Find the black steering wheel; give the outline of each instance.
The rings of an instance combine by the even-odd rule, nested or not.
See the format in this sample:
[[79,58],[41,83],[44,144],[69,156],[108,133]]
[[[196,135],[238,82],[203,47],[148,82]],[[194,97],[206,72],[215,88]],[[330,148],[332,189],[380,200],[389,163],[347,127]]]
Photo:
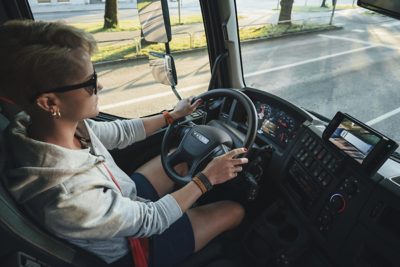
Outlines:
[[[176,121],[168,127],[163,139],[161,149],[161,159],[163,167],[168,176],[175,182],[180,185],[184,185],[190,182],[192,178],[197,172],[202,170],[211,159],[227,152],[232,149],[232,137],[222,129],[207,125],[179,125]],[[214,89],[197,96],[193,101],[197,99],[202,99],[206,104],[208,100],[225,97],[232,98],[241,103],[245,110],[247,115],[247,132],[242,146],[250,150],[254,142],[257,129],[257,114],[254,105],[247,95],[236,89]],[[172,138],[176,132],[181,133],[182,138],[176,150],[169,155],[169,146],[172,142]],[[190,166],[186,176],[181,176],[174,170],[174,166],[185,161]]]

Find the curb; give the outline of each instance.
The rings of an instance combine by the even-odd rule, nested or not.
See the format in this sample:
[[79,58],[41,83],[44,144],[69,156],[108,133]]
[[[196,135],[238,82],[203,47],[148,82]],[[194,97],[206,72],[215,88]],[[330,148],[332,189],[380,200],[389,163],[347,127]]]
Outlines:
[[[291,37],[296,36],[305,35],[318,32],[324,32],[329,31],[342,30],[343,28],[344,27],[340,26],[331,25],[330,27],[321,29],[315,29],[304,31],[299,32],[295,32],[278,36],[261,37],[261,38],[247,40],[240,42],[243,43],[254,43],[263,41],[268,40],[272,40]],[[132,61],[147,59],[148,61],[148,56],[139,56],[137,57],[124,59],[120,59],[107,61],[98,62],[94,63],[95,68],[96,67],[100,67],[111,66],[126,63]],[[188,50],[175,51],[170,54],[175,55],[190,53],[208,49],[206,48],[208,47],[202,47],[200,48],[196,48]]]
[[323,28],[319,29],[318,28],[305,31],[294,32],[277,36],[261,37],[262,38],[253,39],[242,41],[242,43],[255,42],[263,41],[266,40],[272,40],[276,39],[287,38],[292,36],[296,36],[305,35],[318,32],[333,31],[338,30],[342,30],[343,28],[344,27],[340,26],[331,25],[331,26],[327,28]]

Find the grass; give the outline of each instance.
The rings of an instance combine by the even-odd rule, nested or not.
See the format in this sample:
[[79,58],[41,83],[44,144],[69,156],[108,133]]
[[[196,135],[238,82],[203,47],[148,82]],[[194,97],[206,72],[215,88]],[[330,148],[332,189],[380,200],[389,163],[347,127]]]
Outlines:
[[[93,33],[106,32],[132,31],[140,30],[140,24],[138,19],[134,19],[130,20],[120,20],[118,28],[108,29],[103,29],[103,22],[81,23],[75,23],[71,25],[77,28],[82,29],[93,34]],[[182,25],[201,23],[203,22],[201,15],[189,15],[187,16],[181,16],[181,24],[179,24],[179,16],[171,16],[170,20],[171,22],[171,26]]]
[[[270,25],[246,27],[240,29],[240,33],[241,41],[280,36],[287,35],[292,33],[312,30],[317,29],[322,29],[332,27],[328,25],[314,24],[307,24],[303,25],[297,24],[280,24],[276,25]],[[149,51],[164,52],[164,44],[154,44],[144,47],[138,51],[135,44],[129,43],[130,44],[105,45],[99,47],[99,52],[94,55],[92,59],[94,62],[109,61],[121,59],[125,59],[148,55]],[[206,39],[204,33],[199,33],[191,37],[188,35],[182,34],[174,35],[170,44],[171,51],[180,51],[206,47]]]

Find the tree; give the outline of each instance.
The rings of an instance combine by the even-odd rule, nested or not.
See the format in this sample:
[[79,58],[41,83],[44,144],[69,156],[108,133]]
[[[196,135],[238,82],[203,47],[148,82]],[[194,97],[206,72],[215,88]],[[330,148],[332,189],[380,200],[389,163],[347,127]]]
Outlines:
[[281,0],[280,3],[281,9],[280,11],[278,23],[281,24],[291,24],[291,14],[294,1],[295,0]]
[[106,0],[105,5],[104,25],[103,27],[104,29],[117,28],[118,26],[118,20],[117,13],[118,9],[117,4],[117,0]]

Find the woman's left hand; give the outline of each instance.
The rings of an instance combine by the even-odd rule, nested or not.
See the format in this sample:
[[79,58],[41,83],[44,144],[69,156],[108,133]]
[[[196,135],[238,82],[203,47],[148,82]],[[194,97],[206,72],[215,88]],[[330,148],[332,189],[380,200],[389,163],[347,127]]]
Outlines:
[[183,117],[189,115],[196,110],[196,109],[203,101],[200,99],[196,100],[192,105],[191,103],[194,97],[193,96],[189,97],[190,98],[180,100],[177,104],[172,112],[171,113],[171,117],[172,115],[174,119],[178,119]]

